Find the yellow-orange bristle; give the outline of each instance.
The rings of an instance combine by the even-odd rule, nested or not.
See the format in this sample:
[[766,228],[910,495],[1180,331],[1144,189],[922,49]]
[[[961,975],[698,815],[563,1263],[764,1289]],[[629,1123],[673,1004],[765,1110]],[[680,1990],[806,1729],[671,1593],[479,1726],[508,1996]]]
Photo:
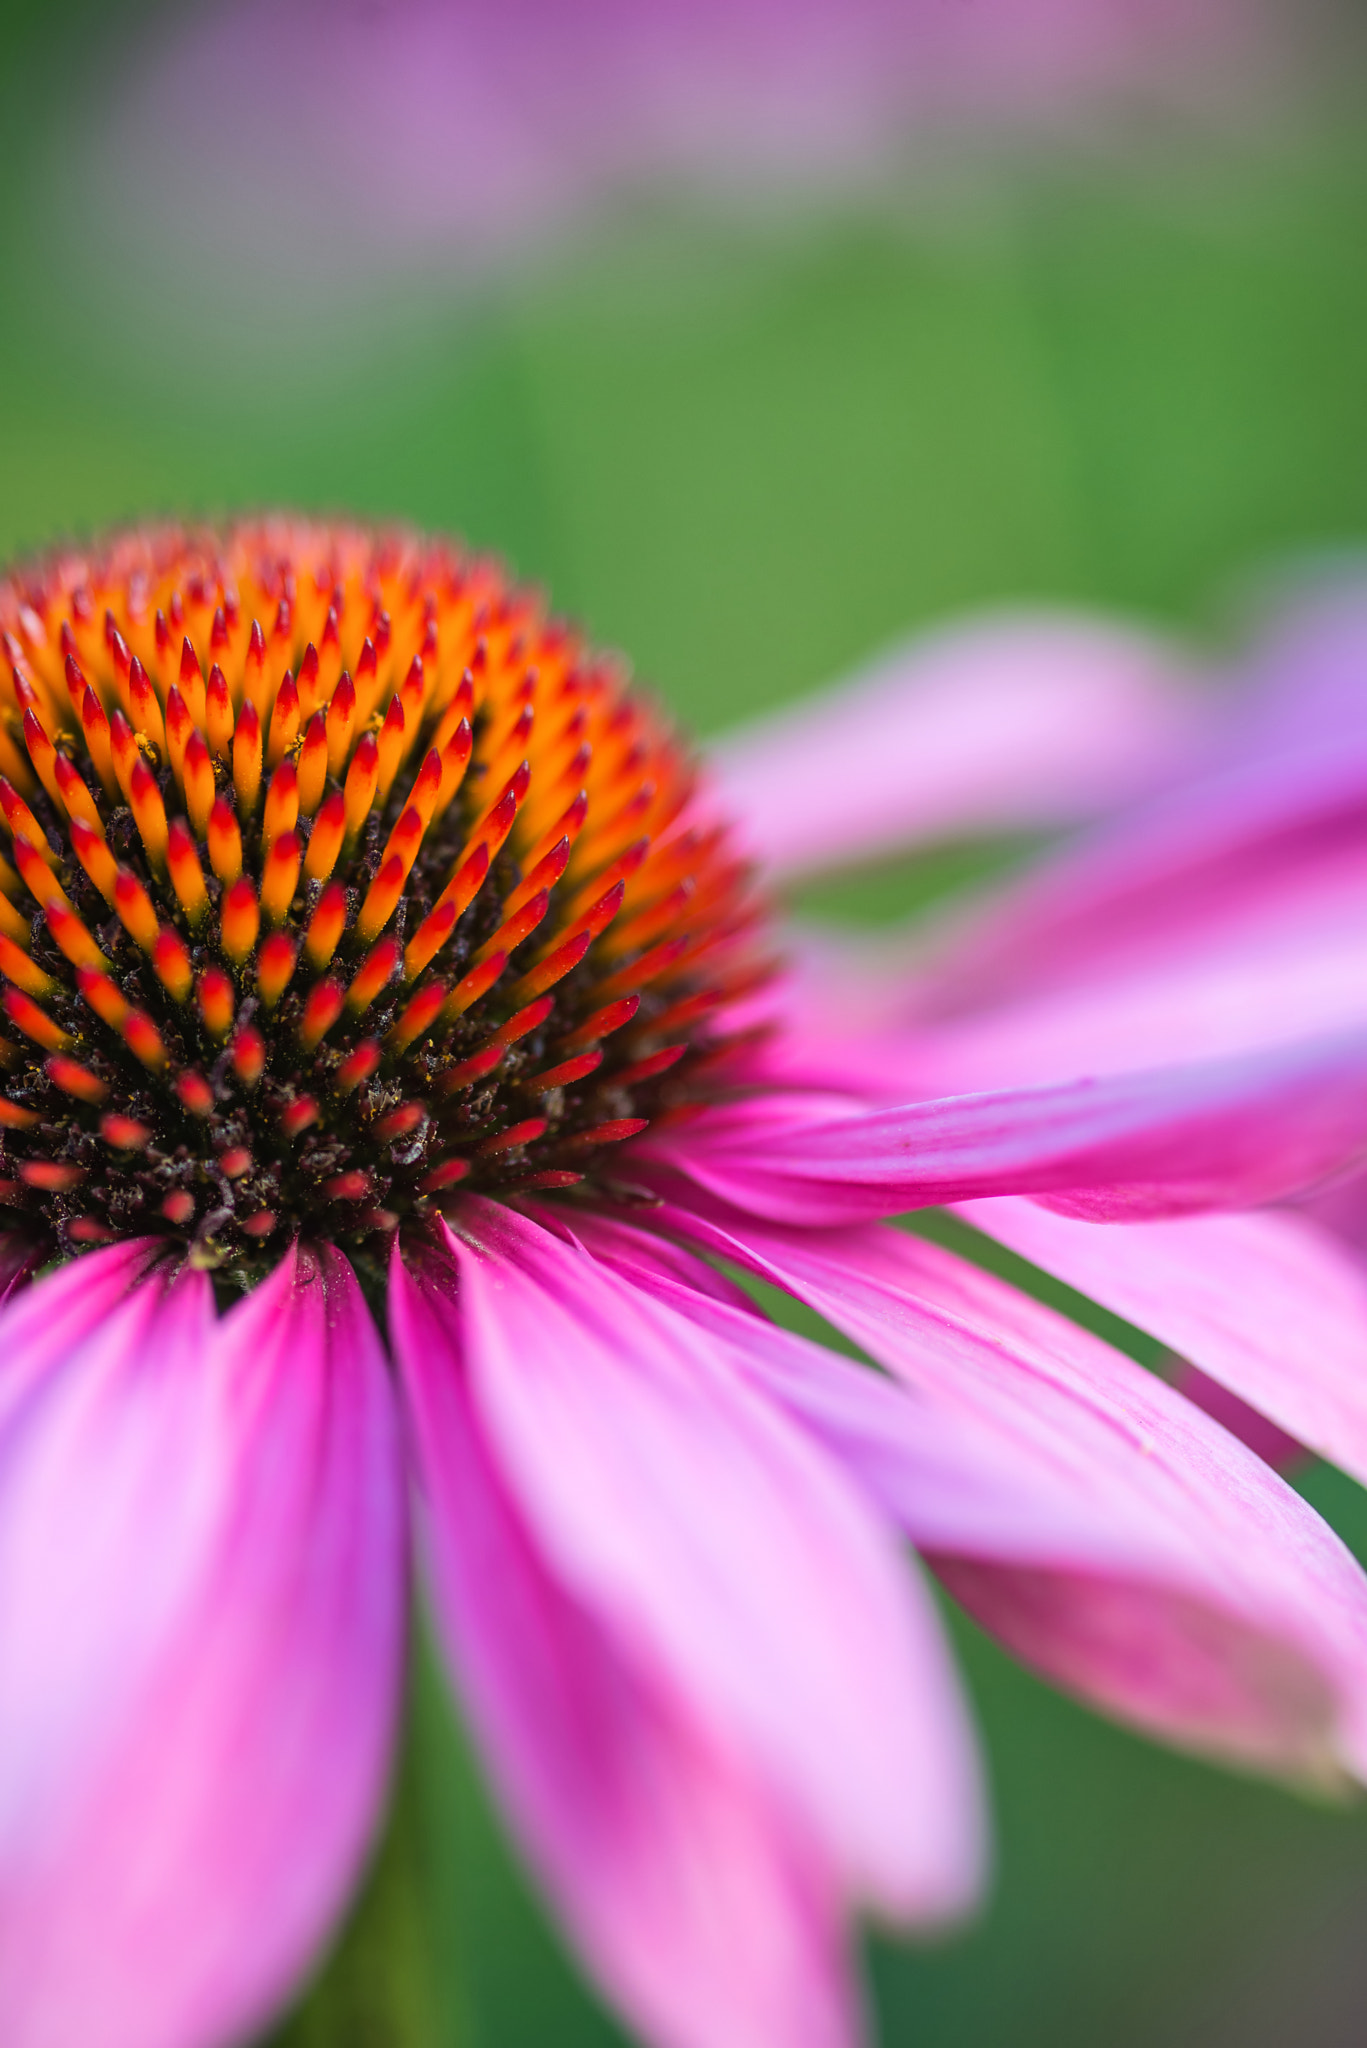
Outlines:
[[[29,920],[23,916],[8,893],[0,889],[0,933],[14,942],[24,945],[28,943],[30,929]],[[15,880],[17,894],[18,876]]]
[[257,956],[256,977],[258,992],[267,1009],[273,1008],[286,988],[294,973],[297,958],[296,942],[284,932],[276,931],[263,941]]
[[9,987],[4,991],[3,1004],[6,1013],[21,1032],[50,1051],[65,1051],[72,1043],[71,1038],[27,995],[17,988]]
[[568,1086],[593,1074],[601,1064],[604,1056],[600,1050],[579,1055],[532,1076],[524,1078],[521,1085],[533,1094],[543,1094],[559,1087]]
[[107,1143],[119,1150],[140,1150],[146,1147],[152,1136],[152,1131],[148,1126],[138,1120],[119,1113],[110,1112],[101,1118],[100,1127],[101,1134]]
[[70,833],[73,849],[84,871],[108,904],[114,904],[117,871],[117,865],[100,831],[94,829],[83,820],[72,819]]
[[381,931],[396,907],[407,877],[408,866],[401,853],[395,852],[385,861],[370,886],[357,918],[357,932],[362,942],[369,942]]
[[448,1159],[423,1177],[418,1184],[419,1191],[426,1194],[435,1193],[460,1181],[468,1176],[471,1167],[467,1161]]
[[[295,679],[295,684],[298,700],[300,722],[305,723],[311,718],[318,705],[320,693],[320,659],[316,646],[310,641],[301,658]],[[335,621],[330,643],[336,647]]]
[[207,889],[195,842],[182,819],[171,819],[168,830],[167,863],[170,878],[177,900],[192,926],[198,926],[208,907]]
[[223,950],[236,965],[243,964],[255,945],[259,929],[260,915],[256,892],[250,879],[240,875],[224,893],[220,906],[220,939]]
[[118,786],[114,771],[109,725],[104,709],[94,691],[87,685],[82,697],[80,712],[83,734],[86,747],[106,795],[113,798]]
[[140,758],[136,734],[121,710],[115,708],[110,718],[111,752],[116,780],[125,802],[128,798],[133,767]]
[[64,1055],[54,1054],[44,1064],[47,1075],[59,1089],[75,1098],[92,1104],[102,1101],[109,1093],[108,1085],[86,1066]]
[[185,755],[191,736],[196,730],[190,711],[178,687],[173,685],[168,694],[165,715],[168,759],[176,782],[183,788],[185,779]]
[[342,848],[345,832],[346,815],[344,794],[339,790],[331,793],[322,804],[315,817],[305,860],[305,872],[308,879],[322,883],[331,876]]
[[101,971],[78,969],[76,975],[78,989],[88,1005],[102,1021],[117,1031],[121,1031],[130,1007],[126,999],[111,979]]
[[203,730],[207,722],[207,702],[202,669],[191,640],[186,636],[182,641],[178,678],[178,686],[196,726]]
[[478,893],[488,873],[489,855],[487,846],[481,844],[461,866],[411,940],[405,954],[405,972],[410,981],[423,971],[450,936],[458,920]]
[[335,778],[340,779],[349,755],[357,714],[357,697],[355,685],[349,673],[343,672],[326,708],[326,726],[327,770]]
[[144,737],[165,757],[167,744],[160,704],[149,677],[139,661],[133,660],[130,671],[129,688],[132,724]]
[[268,923],[276,927],[286,919],[299,879],[302,851],[300,839],[293,830],[286,830],[271,842],[262,868],[260,897],[261,911]]
[[592,942],[592,933],[581,929],[559,944],[513,985],[510,994],[515,1000],[523,1000],[538,996],[564,978],[583,958]]
[[282,760],[275,769],[267,793],[262,820],[262,841],[268,849],[280,834],[293,832],[299,813],[299,795],[297,770],[292,760]]
[[231,695],[223,669],[215,662],[211,669],[206,692],[206,727],[209,747],[216,758],[226,761],[230,755],[234,729],[234,717]]
[[428,1030],[440,1015],[446,996],[444,984],[436,983],[419,992],[406,1006],[387,1034],[386,1045],[391,1052],[402,1053]]
[[234,1014],[233,988],[231,980],[223,970],[215,967],[206,967],[200,975],[197,992],[198,1007],[206,1029],[216,1038],[221,1039],[226,1037],[231,1027]]
[[548,1126],[546,1118],[530,1118],[509,1126],[485,1139],[475,1149],[475,1157],[486,1158],[499,1155],[532,1142],[543,1135]]
[[543,920],[549,907],[550,895],[548,890],[542,889],[525,901],[515,914],[506,920],[475,956],[477,962],[496,950],[501,950],[509,956]]
[[528,869],[525,880],[506,898],[504,908],[511,915],[521,908],[524,903],[541,891],[553,889],[563,873],[570,856],[571,842],[567,834],[559,840],[545,856]]
[[[46,907],[55,903],[69,910],[73,908],[65,891],[37,846],[22,832],[14,836],[13,849],[16,862],[25,885],[34,899]],[[46,850],[46,839],[40,843]]]
[[11,937],[0,934],[0,972],[13,985],[34,998],[48,998],[58,990],[58,984],[31,957],[24,947]]
[[315,968],[322,969],[331,961],[346,924],[347,899],[345,890],[339,884],[330,884],[323,892],[316,906],[306,934],[305,949],[310,962]]
[[258,1082],[265,1065],[266,1046],[261,1034],[253,1027],[243,1025],[237,1032],[232,1042],[230,1057],[233,1069],[238,1078],[245,1086],[252,1087]]
[[236,723],[233,744],[233,779],[238,805],[244,818],[251,818],[258,800],[263,771],[261,723],[256,704],[249,698],[243,705]]
[[27,751],[31,762],[48,795],[61,811],[65,809],[56,777],[56,750],[46,730],[33,709],[27,707],[23,713],[22,727]]
[[326,722],[324,713],[318,711],[309,721],[300,747],[297,766],[299,807],[306,816],[313,817],[323,796],[328,766]]
[[187,1002],[193,986],[193,972],[188,950],[177,932],[171,926],[162,926],[152,950],[152,959],[154,970],[163,985],[178,1003]]
[[300,723],[300,707],[298,690],[293,675],[286,671],[278,690],[271,713],[268,742],[266,752],[266,765],[273,769],[277,768],[298,738]]
[[206,835],[211,866],[219,881],[229,887],[236,882],[242,871],[242,843],[237,818],[226,798],[219,797],[211,808]]
[[129,802],[150,864],[157,870],[164,869],[168,838],[167,816],[159,787],[145,761],[140,755],[133,765],[129,788]]
[[96,829],[100,828],[99,810],[83,778],[74,764],[62,752],[57,752],[54,761],[54,772],[63,808],[69,818],[79,817]]
[[304,1095],[291,1102],[281,1113],[278,1120],[281,1129],[288,1138],[294,1138],[317,1122],[319,1114],[318,1104],[312,1096]]
[[243,711],[249,706],[258,717],[266,702],[265,666],[266,662],[266,643],[260,621],[253,619],[243,671]]
[[68,697],[73,711],[79,719],[85,689],[89,687],[86,678],[75,656],[68,653],[64,658],[63,671]]
[[347,991],[347,1007],[356,1015],[367,1009],[395,974],[399,965],[400,948],[397,940],[389,936],[375,945],[352,980]]
[[340,1015],[344,1006],[345,996],[341,983],[332,978],[326,978],[314,984],[306,999],[298,1030],[299,1041],[306,1051],[313,1052]]
[[47,1192],[64,1192],[80,1184],[86,1174],[86,1169],[81,1166],[48,1160],[34,1160],[21,1163],[19,1170],[20,1178],[29,1186]]
[[607,1121],[571,1136],[561,1141],[565,1151],[579,1151],[603,1145],[622,1142],[648,1128],[649,1118],[628,1118]]
[[386,803],[405,749],[405,713],[399,697],[394,695],[391,700],[376,742],[377,801],[381,807]]
[[468,973],[451,991],[443,1005],[441,1014],[444,1021],[452,1021],[463,1014],[491,988],[498,979],[506,965],[506,955],[496,953]]
[[121,867],[117,870],[114,895],[114,907],[120,920],[135,942],[149,954],[156,943],[159,926],[154,908],[146,890],[131,869]]
[[12,838],[17,842],[21,836],[48,863],[55,863],[55,857],[49,847],[44,832],[27,804],[8,780],[0,776],[0,806]]
[[461,787],[470,762],[473,744],[472,730],[468,719],[461,719],[451,737],[438,747],[433,743],[441,762],[441,778],[433,814],[440,815],[444,813]]
[[48,904],[45,915],[48,930],[61,951],[74,966],[106,971],[110,965],[82,919],[72,911],[56,903]]
[[376,1039],[362,1041],[339,1064],[332,1078],[333,1091],[342,1095],[351,1093],[375,1072],[382,1058],[382,1048]]
[[348,846],[358,836],[373,806],[379,777],[379,744],[373,731],[363,734],[353,755],[345,782],[346,840]]
[[197,728],[191,731],[185,747],[183,767],[183,784],[187,811],[196,840],[207,837],[209,820],[216,797],[213,762],[207,742]]

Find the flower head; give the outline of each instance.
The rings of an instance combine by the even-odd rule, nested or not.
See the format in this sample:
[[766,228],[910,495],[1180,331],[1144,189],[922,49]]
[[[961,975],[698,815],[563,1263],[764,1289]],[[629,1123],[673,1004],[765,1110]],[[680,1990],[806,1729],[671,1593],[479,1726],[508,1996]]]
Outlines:
[[[1362,901],[1363,747],[1337,743],[1319,770],[1276,747],[1222,810],[1207,779],[1167,837],[1140,816],[1128,865],[1089,849],[1039,890],[1023,965],[991,919],[958,932],[950,966],[902,962],[889,989],[763,978],[757,906],[716,798],[650,706],[491,568],[446,547],[351,529],[268,521],[214,535],[130,534],[0,584],[13,690],[0,718],[5,1046],[0,1258],[0,2033],[13,2048],[208,2048],[240,2038],[284,2002],[344,1904],[381,1805],[404,1661],[408,1489],[443,1654],[511,1824],[589,1967],[645,2038],[665,2048],[850,2048],[861,2027],[845,1950],[851,1913],[935,1924],[972,1904],[986,1863],[977,1752],[934,1607],[900,1540],[1014,1653],[1082,1697],[1167,1741],[1320,1786],[1367,1778],[1367,1578],[1303,1499],[1209,1413],[974,1258],[963,1220],[1107,1301],[1302,1441],[1367,1478],[1367,1284],[1353,1255],[1302,1217],[1189,1213],[1297,1198],[1364,1155],[1367,1053],[1333,962]],[[1037,625],[975,638],[909,663],[729,764],[749,842],[794,850],[773,776],[833,853],[888,840],[901,764],[937,762],[930,816],[1073,816],[1119,779],[1187,772],[1202,748],[1163,653],[1116,632]],[[1270,1045],[1215,1023],[1190,1059],[1154,906],[1175,873],[1196,926],[1269,977],[1263,917],[1317,902],[1296,1024],[1339,1028]],[[963,1007],[975,978],[1063,970],[1067,989],[1128,921],[1136,983],[1167,1026],[1145,1071],[1125,1066],[1135,1018],[1110,1019],[1095,1072],[1077,1070],[1078,1008],[1065,992],[1044,1074],[991,1073],[1011,1030]],[[796,1294],[865,1350],[875,1371],[768,1321],[718,1262]],[[958,1238],[928,1243],[879,1219],[928,1202],[961,1207]],[[936,1099],[924,1075],[960,1072],[994,1087]]]
[[0,796],[13,850],[0,897],[7,1039],[1,1194],[16,1218],[72,1249],[150,1230],[188,1248],[194,1264],[258,1276],[302,1230],[372,1257],[387,1232],[440,1206],[456,1186],[493,1192],[571,1187],[608,1174],[612,1147],[705,1090],[711,1016],[744,974],[755,908],[724,829],[680,826],[694,783],[691,761],[653,706],[487,562],[400,536],[268,522],[205,537],[178,530],[120,537],[90,557],[59,556],[0,585],[10,678]]

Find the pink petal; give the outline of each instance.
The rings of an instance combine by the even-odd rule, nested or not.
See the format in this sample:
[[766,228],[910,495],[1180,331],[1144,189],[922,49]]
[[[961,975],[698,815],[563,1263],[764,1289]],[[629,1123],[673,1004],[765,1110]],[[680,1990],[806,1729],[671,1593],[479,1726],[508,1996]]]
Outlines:
[[1275,1213],[1215,1215],[1105,1229],[1049,1213],[1033,1203],[1009,1199],[967,1205],[963,1212],[977,1227],[1160,1340],[1276,1423],[1286,1433],[1367,1481],[1367,1274],[1359,1261],[1306,1219]]
[[641,1144],[640,1154],[665,1160],[723,1199],[771,1219],[814,1225],[845,1222],[984,1195],[1030,1192],[1073,1214],[1125,1219],[1255,1205],[1307,1190],[1360,1160],[1367,1151],[1367,1034],[1358,1033],[1237,1057],[994,1093],[966,1095],[824,1121],[818,1104],[804,1128],[795,1097],[773,1107],[763,1098]]
[[[192,2048],[236,2039],[262,2022],[304,1970],[353,1882],[382,1791],[403,1655],[402,1498],[392,1398],[380,1345],[346,1261],[332,1252],[289,1256],[273,1277],[218,1323],[203,1276],[151,1277],[96,1327],[74,1336],[0,1436],[0,1625],[7,1648],[0,1711],[0,1975],[6,1984],[6,2043],[23,2048]],[[21,1312],[55,1284],[44,1280],[21,1300]]]
[[913,641],[855,680],[764,719],[723,742],[717,757],[722,798],[739,819],[752,851],[780,876],[809,871],[958,833],[1012,830],[1086,817],[1140,788],[1180,757],[1199,729],[1198,703],[1174,654],[1154,641],[1085,618],[1046,614],[1008,616]]
[[459,1265],[461,1314],[472,1397],[498,1466],[555,1574],[728,1748],[740,1753],[822,1850],[851,1892],[888,1912],[918,1919],[963,1905],[962,1743],[944,1649],[886,1530],[847,1479],[670,1309],[530,1221],[487,1202],[466,1201],[452,1249]]
[[590,1968],[646,2037],[669,2048],[847,2048],[859,2031],[848,1982],[839,1890],[821,1857],[753,1770],[691,1711],[687,1699],[633,1652],[632,1642],[572,1594],[552,1571],[499,1472],[466,1378],[450,1269],[429,1260],[410,1277],[396,1261],[389,1298],[420,1477],[423,1530],[444,1648],[512,1822]]
[[1366,847],[1363,825],[1367,791],[1366,733],[1346,741],[1313,732],[1301,749],[1206,775],[1069,845],[985,901],[981,911],[946,920],[938,946],[923,943],[905,995],[910,1014],[943,1016],[1025,993],[1197,956],[1202,943],[1238,930],[1270,901],[1274,905],[1316,888],[1318,879],[1361,873]]
[[882,1429],[821,1390],[817,1420],[828,1435],[836,1429],[954,1592],[1022,1658],[1099,1705],[1172,1741],[1297,1775],[1367,1770],[1367,1580],[1331,1531],[1276,1474],[1163,1383],[1089,1334],[948,1253],[896,1231],[869,1227],[813,1235],[667,1202],[658,1222],[796,1294],[865,1348],[914,1396],[911,1427]]

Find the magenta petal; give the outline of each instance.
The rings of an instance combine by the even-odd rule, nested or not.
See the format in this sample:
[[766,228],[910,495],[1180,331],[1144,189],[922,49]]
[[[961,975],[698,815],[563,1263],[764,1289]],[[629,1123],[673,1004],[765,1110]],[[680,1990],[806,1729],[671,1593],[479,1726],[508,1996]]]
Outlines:
[[670,2048],[848,2048],[859,2032],[849,1985],[839,1888],[822,1857],[753,1770],[691,1711],[688,1700],[554,1576],[498,1471],[466,1378],[450,1273],[431,1262],[411,1277],[395,1262],[390,1303],[418,1466],[423,1529],[443,1647],[513,1825],[591,1970],[648,2039]]
[[964,1212],[979,1228],[1156,1337],[1304,1444],[1367,1482],[1367,1275],[1360,1261],[1305,1218],[1270,1212],[1189,1218],[1108,1229],[1052,1214],[1033,1203],[1009,1199],[966,1206]]
[[787,1106],[776,1116],[762,1099],[641,1146],[730,1203],[772,1220],[812,1225],[842,1223],[985,1195],[1029,1192],[1072,1214],[1123,1219],[1256,1205],[1302,1192],[1353,1164],[1367,1152],[1367,1034],[1357,1033],[1252,1055],[1043,1086],[922,1102],[825,1121],[817,1108],[804,1126]]
[[0,1958],[7,2048],[209,2048],[258,2026],[305,1969],[352,1882],[381,1798],[400,1673],[404,1608],[402,1490],[393,1402],[381,1348],[349,1268],[337,1253],[289,1257],[275,1275],[219,1323],[204,1278],[189,1273],[168,1288],[153,1278],[64,1351],[0,1437],[0,1630],[7,1649],[0,1707]]
[[1333,1533],[1276,1474],[1163,1383],[1087,1333],[946,1252],[888,1228],[810,1234],[668,1206],[658,1221],[800,1296],[867,1349],[916,1399],[900,1437],[851,1411],[821,1425],[842,1430],[854,1457],[958,1596],[1024,1660],[1103,1707],[1169,1740],[1298,1776],[1367,1772],[1367,1580]]
[[499,1469],[556,1577],[731,1750],[742,1757],[821,1849],[848,1890],[888,1912],[916,1918],[955,1910],[965,1902],[958,1790],[966,1784],[957,1711],[942,1647],[885,1527],[841,1471],[668,1307],[523,1216],[474,1200],[461,1206],[460,1315],[472,1398]]
[[716,757],[722,793],[756,855],[779,875],[804,872],[955,834],[1014,830],[1082,818],[1134,792],[1181,757],[1196,735],[1199,702],[1174,656],[1155,642],[1084,618],[1042,613],[1009,616],[928,636],[888,655],[869,672],[723,739]]

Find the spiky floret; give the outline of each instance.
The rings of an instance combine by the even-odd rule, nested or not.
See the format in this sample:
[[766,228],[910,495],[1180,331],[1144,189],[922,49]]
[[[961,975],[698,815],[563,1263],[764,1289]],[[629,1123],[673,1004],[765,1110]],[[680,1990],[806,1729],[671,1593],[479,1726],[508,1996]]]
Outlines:
[[756,908],[723,824],[699,817],[689,757],[650,702],[493,564],[438,540],[280,518],[202,534],[173,529],[123,533],[87,553],[57,555],[0,580],[0,804],[10,858],[0,857],[0,972],[3,982],[0,1220],[49,1233],[66,1249],[151,1230],[185,1240],[197,1262],[254,1271],[300,1230],[358,1247],[467,1188],[495,1193],[570,1188],[611,1171],[612,1146],[704,1097],[724,1046],[708,1026],[754,974]]

